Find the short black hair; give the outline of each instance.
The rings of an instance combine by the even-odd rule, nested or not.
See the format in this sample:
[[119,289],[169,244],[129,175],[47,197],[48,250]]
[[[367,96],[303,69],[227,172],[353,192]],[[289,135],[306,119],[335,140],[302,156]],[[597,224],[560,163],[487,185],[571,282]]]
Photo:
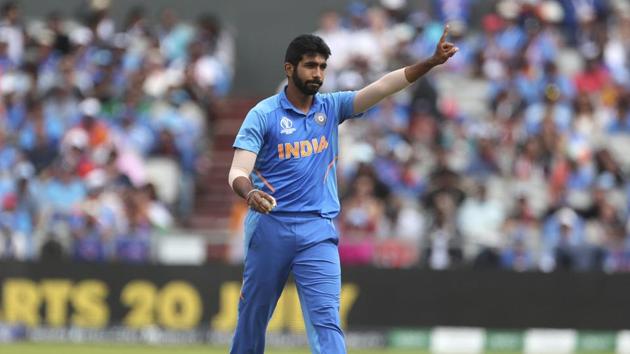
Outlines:
[[319,54],[327,59],[331,54],[330,48],[321,37],[310,34],[303,34],[292,40],[287,48],[285,56],[285,61],[294,65],[297,66],[303,55]]

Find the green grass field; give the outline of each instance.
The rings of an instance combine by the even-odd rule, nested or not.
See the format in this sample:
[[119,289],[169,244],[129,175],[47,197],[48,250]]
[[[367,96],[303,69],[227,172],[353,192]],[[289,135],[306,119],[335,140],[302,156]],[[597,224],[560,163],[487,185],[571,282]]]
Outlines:
[[[223,354],[228,353],[228,349],[219,347],[203,346],[198,345],[194,346],[159,346],[137,345],[103,344],[60,344],[56,343],[52,344],[42,343],[21,343],[17,344],[0,344],[0,354],[164,354],[168,353],[185,354]],[[428,354],[420,352],[416,350],[355,350],[348,353],[355,354]],[[311,354],[307,349],[292,349],[270,349],[265,352],[269,354]]]
[[[219,347],[203,346],[198,345],[194,346],[160,346],[138,345],[104,344],[74,344],[44,343],[20,343],[16,344],[0,344],[0,354],[164,354],[168,353],[185,354],[223,354],[228,353],[228,349]],[[382,349],[380,350],[350,350],[349,354],[428,354],[430,353],[415,350],[389,349]],[[265,354],[311,354],[307,349],[300,349],[290,348],[288,349],[268,349]],[[519,354],[514,352],[492,352],[492,354]],[[580,353],[581,354],[614,354],[612,353],[596,352]]]

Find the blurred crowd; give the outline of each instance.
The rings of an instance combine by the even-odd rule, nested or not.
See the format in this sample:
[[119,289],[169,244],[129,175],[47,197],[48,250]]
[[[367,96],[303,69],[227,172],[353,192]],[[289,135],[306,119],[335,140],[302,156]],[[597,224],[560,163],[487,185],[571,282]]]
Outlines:
[[227,93],[231,84],[234,60],[234,40],[214,16],[202,14],[192,21],[181,21],[174,10],[167,8],[149,14],[141,7],[132,7],[122,23],[116,23],[110,15],[110,0],[87,0],[73,17],[66,18],[59,13],[50,13],[46,18],[23,18],[17,3],[7,1],[0,9],[0,259],[32,260],[61,258],[84,261],[148,262],[151,258],[151,244],[157,232],[174,229],[189,219],[193,207],[195,178],[203,171],[208,132],[216,100]]
[[[339,246],[342,264],[443,269],[462,267],[519,270],[579,270],[630,271],[630,115],[630,2],[622,0],[436,0],[417,4],[403,0],[382,0],[376,3],[350,2],[345,11],[323,12],[317,32],[332,48],[324,91],[359,89],[385,73],[430,56],[446,22],[450,25],[449,39],[460,48],[456,56],[407,89],[367,112],[364,118],[348,121],[340,126],[339,184],[343,207],[337,223],[342,235]],[[217,100],[229,93],[234,67],[234,39],[216,17],[206,13],[191,21],[181,21],[173,9],[164,8],[151,13],[140,7],[131,8],[124,21],[113,21],[108,0],[89,0],[70,18],[54,12],[43,18],[24,18],[16,2],[3,3],[0,14],[0,259],[64,258],[82,261],[149,262],[156,234],[187,224],[195,201],[195,182],[207,166],[208,131]]]
[[370,110],[363,119],[351,120],[340,126],[339,178],[343,209],[337,221],[341,233],[340,254],[345,265],[374,265],[386,267],[429,267],[437,270],[464,267],[518,270],[630,271],[630,154],[630,18],[630,2],[623,0],[506,0],[490,2],[470,0],[440,0],[420,8],[404,0],[383,0],[372,7],[355,1],[344,11],[323,13],[317,32],[332,48],[325,85],[327,90],[359,89],[384,73],[432,55],[445,22],[450,24],[449,40],[459,46],[459,52],[445,65],[436,69],[412,87]]

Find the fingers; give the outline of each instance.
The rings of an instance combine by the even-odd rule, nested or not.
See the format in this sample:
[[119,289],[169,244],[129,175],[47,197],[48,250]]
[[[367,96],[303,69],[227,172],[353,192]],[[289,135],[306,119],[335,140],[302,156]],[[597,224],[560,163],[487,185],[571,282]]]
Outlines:
[[446,61],[446,60],[454,55],[460,49],[457,47],[452,43],[448,42],[443,42],[445,43],[440,43],[437,50],[436,51],[436,55],[440,58],[442,63]]
[[455,46],[454,44],[449,42],[444,42],[446,43],[441,44],[441,48],[445,51],[449,51],[451,49]]
[[442,44],[441,45],[441,50],[446,54],[453,52],[456,52],[460,49],[453,44],[454,43],[447,42]]
[[444,28],[443,33],[440,39],[440,43],[441,43],[445,42],[446,38],[448,35],[449,30],[449,26],[447,23]]
[[266,199],[274,208],[277,204],[275,198],[274,198],[270,195],[265,193],[261,193],[263,198]]
[[276,205],[275,199],[271,196],[261,191],[258,191],[253,194],[249,200],[249,205],[255,210],[261,213],[265,213],[266,214],[270,212]]
[[272,204],[268,201],[258,193],[255,193],[257,194],[253,196],[250,201],[250,206],[257,211],[265,214],[270,212],[272,208]]

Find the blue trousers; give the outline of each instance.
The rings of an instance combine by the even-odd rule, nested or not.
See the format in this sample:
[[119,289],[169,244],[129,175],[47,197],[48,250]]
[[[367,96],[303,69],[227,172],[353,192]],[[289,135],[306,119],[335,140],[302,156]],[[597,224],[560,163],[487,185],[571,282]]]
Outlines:
[[264,354],[266,328],[290,273],[292,273],[296,283],[310,346],[313,354],[337,354],[346,353],[343,334],[340,328],[339,311],[339,302],[341,285],[339,256],[337,245],[338,237],[332,220],[312,214],[300,213],[284,213],[262,214],[250,210],[245,220],[245,257],[242,289],[238,311],[238,321],[230,353],[235,354]]

